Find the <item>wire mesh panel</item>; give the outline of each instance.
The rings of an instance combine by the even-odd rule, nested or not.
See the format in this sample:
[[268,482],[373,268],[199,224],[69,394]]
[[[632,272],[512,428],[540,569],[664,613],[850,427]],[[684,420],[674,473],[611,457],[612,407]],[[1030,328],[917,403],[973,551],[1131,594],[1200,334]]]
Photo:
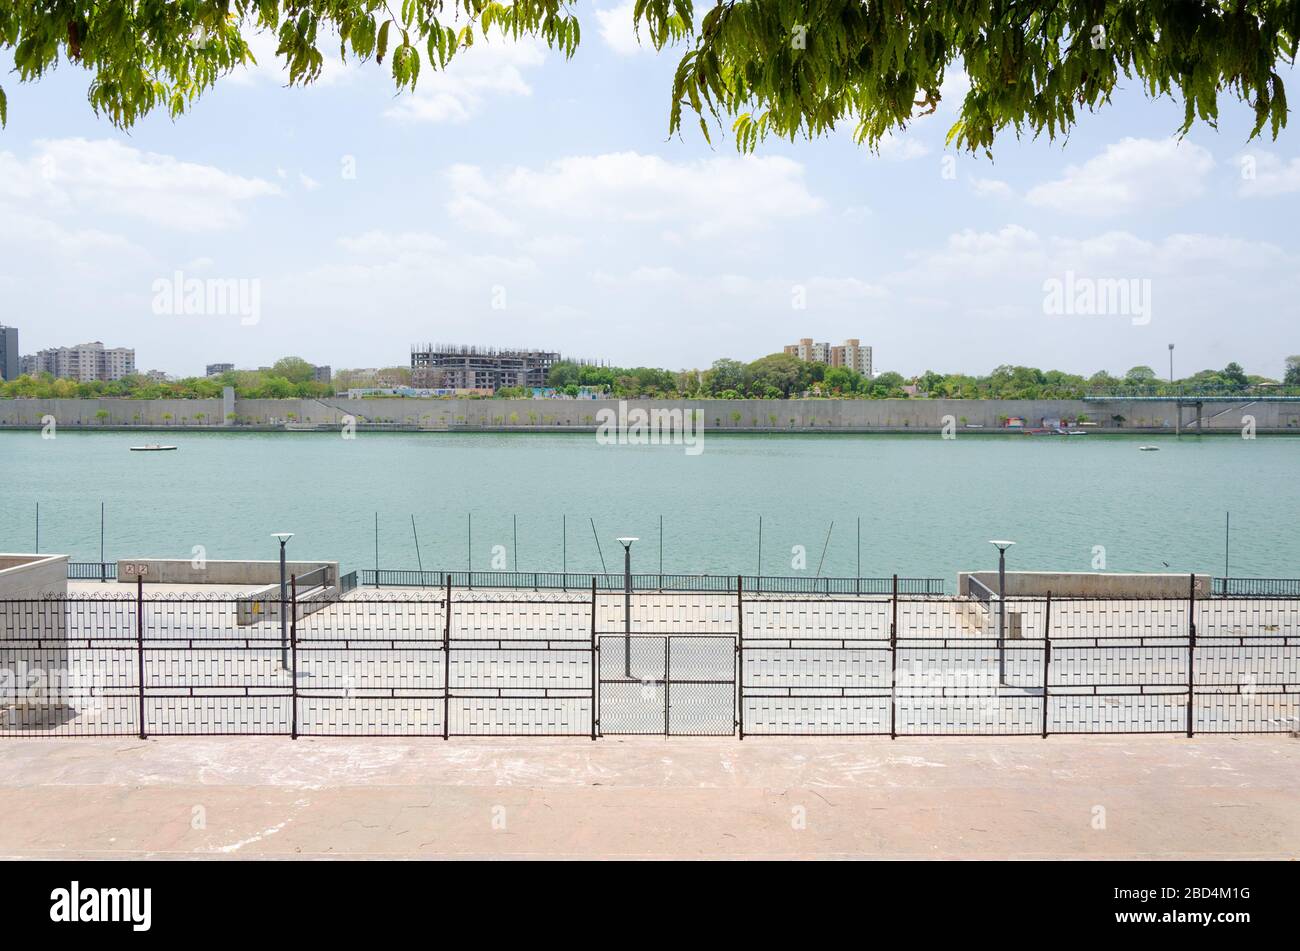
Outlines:
[[1233,600],[1200,601],[1194,666],[1195,682],[1195,730],[1199,732],[1279,732],[1300,730],[1300,602],[1275,599]]
[[609,735],[666,734],[668,730],[666,679],[668,640],[666,636],[634,635],[630,637],[605,635],[599,638],[599,725],[601,733]]
[[30,601],[0,601],[0,737],[85,736],[134,735],[139,733],[139,660],[136,635],[136,605],[133,599],[46,599]]
[[895,729],[899,735],[924,735],[1037,734],[1042,730],[1044,644],[1023,639],[900,637],[896,646]]
[[600,638],[600,731],[605,734],[732,735],[736,726],[736,643],[732,636],[658,635],[605,635]]

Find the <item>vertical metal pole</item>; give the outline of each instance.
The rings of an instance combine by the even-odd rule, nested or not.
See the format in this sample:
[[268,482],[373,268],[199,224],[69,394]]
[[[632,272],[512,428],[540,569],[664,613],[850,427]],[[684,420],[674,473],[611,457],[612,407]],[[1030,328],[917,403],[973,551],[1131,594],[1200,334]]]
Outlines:
[[287,669],[289,665],[288,650],[288,630],[287,605],[286,567],[285,540],[280,539],[280,602],[279,607],[282,654],[282,668]]
[[659,587],[662,592],[663,585],[663,516],[659,515],[659,530],[658,534],[659,550]]
[[467,565],[468,585],[471,590],[473,586],[472,569],[472,512],[467,512]]
[[100,557],[100,568],[101,582],[106,581],[105,552],[105,503],[101,500],[101,534]]
[[138,666],[138,714],[139,738],[143,740],[147,738],[145,706],[145,666],[143,624],[143,575],[137,575],[137,644]]
[[1042,714],[1041,735],[1045,740],[1048,735],[1050,663],[1051,657],[1050,630],[1052,601],[1050,589],[1046,596],[1044,628],[1043,636],[1044,640],[1043,682],[1042,697]]
[[1188,690],[1186,730],[1188,739],[1194,736],[1194,705],[1195,691],[1194,666],[1196,643],[1196,623],[1195,619],[1196,603],[1196,597],[1195,590],[1196,586],[1195,573],[1189,575],[1189,597],[1188,606],[1189,616],[1188,639]]
[[374,550],[376,577],[378,578],[380,568],[379,553],[379,521],[377,510],[374,514]]
[[737,606],[738,632],[737,645],[738,667],[736,675],[737,697],[737,721],[739,738],[742,742],[745,736],[744,725],[744,694],[743,690],[744,664],[744,619],[743,578],[738,574],[737,579]]
[[591,740],[596,741],[598,733],[598,699],[597,688],[599,676],[598,644],[596,622],[596,583],[593,575],[591,582],[590,634],[591,642],[591,658],[590,662],[591,690]]
[[40,544],[39,546],[40,532],[40,508],[39,503],[36,503],[35,534],[35,545],[34,552],[39,554]]
[[890,699],[890,739],[895,739],[897,735],[896,724],[896,699],[897,689],[896,685],[897,669],[897,616],[898,594],[898,577],[895,573],[892,578],[890,642],[891,676],[890,686],[891,690]]
[[298,708],[296,652],[297,599],[296,586],[296,573],[290,578],[293,610],[290,629],[290,647],[291,651],[289,667],[291,678],[291,739],[296,740],[298,736]]
[[[859,515],[856,521],[856,578],[860,579],[862,575],[861,568],[861,519]],[[860,584],[857,589],[860,591]]]
[[567,516],[562,514],[562,589],[567,591]]
[[518,556],[517,514],[516,513],[512,518],[513,546],[513,571],[521,571]]
[[451,680],[450,634],[451,628],[452,600],[451,573],[448,571],[446,581],[444,638],[443,636],[444,662],[443,737],[446,741],[449,737],[449,719]]
[[761,579],[762,573],[762,553],[763,519],[761,513],[758,518],[758,535],[757,554],[756,577]]
[[630,544],[625,544],[624,599],[625,614],[624,618],[625,642],[625,679],[631,679],[631,651],[630,647],[631,627],[631,581],[630,558]]
[[664,737],[670,736],[670,692],[671,670],[671,636],[665,636],[664,674],[663,688],[664,694]]
[[999,686],[1005,685],[1005,550],[999,548],[999,594],[998,617],[998,649],[999,671]]
[[1229,551],[1230,529],[1230,512],[1225,512],[1225,566],[1224,571],[1225,585],[1226,587],[1226,579],[1230,577],[1229,568]]

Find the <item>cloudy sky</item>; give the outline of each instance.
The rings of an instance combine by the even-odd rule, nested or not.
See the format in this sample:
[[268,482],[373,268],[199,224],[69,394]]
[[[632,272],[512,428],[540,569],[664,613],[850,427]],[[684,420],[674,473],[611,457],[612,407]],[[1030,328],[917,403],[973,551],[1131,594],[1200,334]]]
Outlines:
[[[337,368],[405,364],[414,341],[541,347],[624,365],[704,367],[720,356],[751,360],[806,335],[835,343],[852,336],[874,346],[877,370],[985,372],[1004,362],[1088,372],[1147,364],[1167,373],[1167,343],[1176,343],[1179,375],[1237,360],[1251,372],[1279,376],[1285,355],[1300,351],[1300,252],[1293,223],[1300,208],[1300,129],[1249,142],[1246,110],[1226,101],[1219,131],[1202,125],[1177,142],[1178,104],[1146,101],[1134,83],[1105,113],[1085,117],[1068,142],[1001,139],[992,160],[944,151],[944,138],[963,88],[960,74],[950,77],[943,107],[873,153],[854,145],[849,130],[817,142],[768,142],[745,158],[722,136],[710,148],[696,129],[667,139],[670,79],[678,55],[640,48],[631,30],[631,3],[585,6],[583,44],[571,62],[535,44],[480,43],[442,75],[425,70],[415,95],[395,95],[387,67],[331,63],[315,88],[287,90],[268,41],[257,44],[260,66],[228,78],[178,121],[156,114],[126,134],[95,118],[86,103],[87,74],[65,66],[37,85],[20,86],[2,62],[11,120],[0,136],[0,322],[20,327],[22,351],[90,340],[136,347],[139,367],[192,375],[212,361],[255,367],[290,352]],[[238,280],[257,290],[257,313],[160,314],[157,289],[179,272],[183,280]],[[1059,313],[1044,304],[1052,281],[1072,288],[1103,279],[1129,281],[1143,312]]]

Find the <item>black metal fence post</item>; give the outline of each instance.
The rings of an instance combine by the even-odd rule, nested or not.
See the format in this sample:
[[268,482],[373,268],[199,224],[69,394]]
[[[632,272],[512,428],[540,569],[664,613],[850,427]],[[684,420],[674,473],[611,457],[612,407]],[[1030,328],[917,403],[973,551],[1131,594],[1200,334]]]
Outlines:
[[1188,688],[1186,734],[1188,738],[1194,737],[1194,705],[1195,691],[1194,666],[1196,643],[1196,623],[1195,619],[1196,603],[1196,579],[1194,573],[1189,576],[1188,627]]
[[896,573],[892,579],[891,608],[890,635],[891,678],[890,687],[890,739],[896,739],[896,690],[897,668],[897,615],[898,593],[898,577]]
[[443,739],[449,739],[449,720],[452,660],[450,650],[450,641],[452,606],[452,590],[450,572],[446,581],[444,635],[443,639],[444,659]]
[[[139,739],[147,739],[145,697],[145,668],[143,612],[143,578],[142,574],[137,574],[137,644],[138,666],[138,697]],[[137,567],[137,571],[143,570]]]
[[591,738],[594,742],[597,738],[599,722],[598,715],[598,692],[599,670],[598,644],[596,618],[597,607],[596,596],[596,583],[594,575],[591,580],[591,600],[590,623],[591,655],[590,665],[591,687]]
[[298,737],[297,651],[297,599],[296,574],[291,574],[290,580],[291,590],[290,648],[291,704],[291,739],[295,741]]
[[1050,633],[1051,612],[1052,602],[1050,589],[1046,596],[1045,615],[1043,636],[1044,642],[1043,680],[1042,699],[1042,738],[1046,739],[1048,735],[1049,705],[1049,678],[1051,656]]
[[738,734],[741,741],[745,738],[744,723],[744,693],[743,689],[744,669],[744,620],[743,577],[737,574],[737,609],[738,627],[737,648],[738,666],[736,676],[737,702],[737,718]]

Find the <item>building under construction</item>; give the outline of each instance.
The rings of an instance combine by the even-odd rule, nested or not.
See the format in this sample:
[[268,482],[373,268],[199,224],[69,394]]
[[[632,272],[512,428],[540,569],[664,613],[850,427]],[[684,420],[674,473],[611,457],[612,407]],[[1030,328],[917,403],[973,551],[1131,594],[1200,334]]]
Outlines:
[[496,390],[507,387],[545,387],[549,368],[562,359],[559,353],[536,350],[503,350],[479,347],[425,344],[413,346],[411,352],[412,385],[419,387]]

